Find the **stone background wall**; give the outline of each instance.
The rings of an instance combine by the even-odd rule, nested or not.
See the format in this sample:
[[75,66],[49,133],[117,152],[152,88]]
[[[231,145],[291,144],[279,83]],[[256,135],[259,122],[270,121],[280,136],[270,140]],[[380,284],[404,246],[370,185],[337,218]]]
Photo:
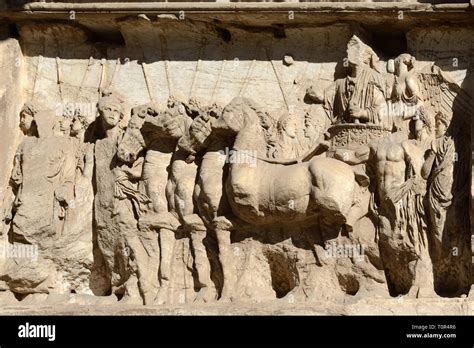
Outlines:
[[[47,23],[24,18],[1,28],[0,61],[0,194],[7,190],[15,151],[21,139],[18,112],[24,101],[37,101],[54,116],[70,103],[79,104],[95,118],[95,107],[101,91],[107,88],[114,88],[127,98],[129,108],[152,101],[163,105],[171,95],[185,100],[194,97],[206,105],[216,102],[225,105],[237,96],[256,98],[268,110],[276,113],[284,107],[301,104],[306,89],[316,78],[329,83],[348,73],[344,63],[346,43],[355,31],[368,32],[383,63],[404,51],[413,54],[421,65],[434,63],[449,72],[468,93],[474,94],[473,62],[474,50],[474,29],[466,27],[412,26],[390,30],[380,25],[366,26],[353,22],[287,27],[278,26],[240,25],[237,17],[226,23],[211,19],[180,21],[179,14],[163,14],[156,16],[125,15],[118,19],[94,17],[76,21],[54,20]],[[255,270],[258,293],[247,289],[240,289],[252,299],[279,290],[268,278],[273,266],[278,268],[280,253],[268,250],[275,262],[266,269]],[[467,215],[469,206],[469,191],[459,199],[459,209]],[[466,218],[457,225],[460,234],[467,236],[466,231],[472,228]],[[240,249],[251,254],[255,246],[242,243]],[[291,57],[294,63],[290,65],[283,64],[285,56]],[[466,115],[466,125],[471,124],[472,115]],[[465,253],[461,268],[469,263]],[[190,251],[182,244],[183,253]],[[242,264],[249,266],[248,260],[242,260]],[[18,4],[10,1],[9,6]],[[3,233],[4,241],[8,234]]]

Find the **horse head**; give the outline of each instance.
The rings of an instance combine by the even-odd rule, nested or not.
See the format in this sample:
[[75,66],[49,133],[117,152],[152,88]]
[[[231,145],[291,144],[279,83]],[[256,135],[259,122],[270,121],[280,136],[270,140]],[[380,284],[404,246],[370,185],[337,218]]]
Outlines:
[[210,141],[212,133],[212,122],[218,118],[222,112],[222,108],[215,104],[214,104],[206,108],[200,108],[199,113],[195,113],[195,116],[189,128],[189,131],[178,140],[178,147],[190,154],[194,154],[204,148],[206,148]]
[[139,153],[146,147],[146,143],[142,134],[141,129],[144,123],[145,119],[148,114],[150,105],[140,105],[132,109],[132,115],[127,128],[122,139],[119,144],[117,154],[119,158],[123,161],[127,163],[133,163],[137,158]]
[[245,127],[254,124],[258,121],[258,115],[255,108],[253,106],[254,102],[246,98],[236,97],[227,105],[225,107],[219,117],[213,122],[212,127],[213,131],[220,133],[232,134],[235,135]]
[[268,119],[268,115],[261,111],[253,100],[246,98],[236,97],[225,107],[221,114],[212,124],[212,131],[227,136],[231,136],[235,137],[234,146],[235,149],[257,150],[261,154],[265,155],[266,141],[264,133],[265,129],[271,126],[265,123]]

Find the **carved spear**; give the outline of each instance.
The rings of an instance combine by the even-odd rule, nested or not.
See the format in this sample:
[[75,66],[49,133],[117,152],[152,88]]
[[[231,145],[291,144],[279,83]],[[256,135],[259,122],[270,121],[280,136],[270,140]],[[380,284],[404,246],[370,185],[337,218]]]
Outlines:
[[227,45],[226,48],[224,58],[223,62],[222,60],[221,68],[219,72],[218,78],[213,89],[210,102],[210,104],[211,106],[214,102],[215,93],[221,82],[223,74],[225,70],[225,66],[227,61],[229,49],[229,45]]
[[33,86],[32,93],[32,99],[36,96],[38,83],[38,76],[40,75],[41,71],[41,67],[43,60],[43,56],[39,54],[37,62],[36,69]]
[[197,62],[196,63],[195,73],[194,74],[193,79],[189,93],[188,100],[189,98],[190,100],[194,93],[195,83],[196,85],[197,78],[199,71],[200,66],[202,61],[201,59],[202,53],[204,49],[205,45],[205,39],[203,39],[201,45],[199,49],[198,58]]
[[162,60],[163,60],[165,65],[165,69],[168,87],[169,92],[169,96],[173,96],[173,90],[171,78],[169,68],[169,58],[167,52],[167,46],[166,39],[162,33],[160,36],[160,47],[162,56]]
[[277,72],[276,67],[274,62],[269,55],[267,47],[265,47],[265,51],[267,58],[270,62],[275,76],[277,81],[286,107],[289,112],[289,106],[287,100],[281,81]]
[[250,67],[248,71],[247,75],[245,79],[242,87],[239,93],[239,97],[243,96],[244,93],[247,87],[249,79],[253,72],[254,66],[255,68],[256,59],[258,55],[260,48],[260,44],[258,41],[255,54],[255,58],[253,59]]

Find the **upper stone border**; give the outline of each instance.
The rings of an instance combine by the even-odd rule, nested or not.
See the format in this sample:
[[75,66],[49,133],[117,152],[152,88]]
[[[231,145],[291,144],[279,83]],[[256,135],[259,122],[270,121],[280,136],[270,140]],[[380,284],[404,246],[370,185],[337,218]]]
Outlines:
[[401,10],[463,10],[472,6],[467,0],[465,3],[455,3],[449,2],[436,4],[432,3],[402,2],[257,2],[219,2],[105,2],[75,3],[57,2],[53,3],[35,2],[28,3],[21,7],[25,10],[36,11],[58,11],[75,9],[81,11],[106,11],[121,12],[152,11],[166,9],[197,9],[214,11],[227,10],[233,11],[238,10],[259,10],[263,9],[274,10],[284,10],[293,9],[313,11],[356,11],[377,10],[388,11],[396,9]]
[[[218,0],[214,2],[92,2],[88,3],[60,2],[51,3],[41,2],[25,2],[14,7],[8,5],[0,0],[0,18],[7,18],[13,21],[22,20],[58,20],[66,19],[72,11],[77,14],[78,22],[85,21],[89,18],[95,21],[97,16],[101,15],[101,22],[104,18],[111,19],[121,19],[125,16],[145,15],[152,19],[164,15],[176,15],[184,11],[187,19],[196,20],[206,20],[239,23],[243,25],[264,26],[273,25],[277,23],[284,25],[302,25],[307,26],[331,24],[335,21],[357,22],[378,25],[386,25],[389,21],[391,26],[408,27],[427,25],[449,24],[456,25],[474,25],[472,13],[474,0],[458,3],[383,2],[233,2]],[[285,20],[290,12],[295,12],[294,20],[290,21]],[[405,15],[403,21],[394,21],[401,12]]]

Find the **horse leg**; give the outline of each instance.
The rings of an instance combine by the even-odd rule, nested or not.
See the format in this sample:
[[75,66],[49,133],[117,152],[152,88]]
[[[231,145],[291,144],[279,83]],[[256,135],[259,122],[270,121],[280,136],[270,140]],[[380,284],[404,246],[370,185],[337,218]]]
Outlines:
[[145,305],[153,304],[156,295],[156,291],[159,287],[159,281],[158,277],[159,271],[159,245],[155,230],[139,230],[137,234],[135,230],[127,234],[127,243],[129,247],[129,252],[133,255],[128,262],[134,271],[132,275],[136,274],[138,277],[138,286]]
[[155,299],[155,304],[165,304],[168,300],[170,283],[171,279],[171,267],[173,255],[174,246],[175,242],[175,233],[173,230],[162,228],[159,232],[160,256],[160,265],[159,269],[160,281],[160,287],[157,295]]
[[348,232],[352,232],[355,225],[360,219],[366,215],[369,208],[371,196],[369,191],[367,189],[363,188],[358,185],[355,186],[356,192],[357,201],[353,204],[347,218],[345,225]]
[[438,297],[434,289],[434,281],[433,268],[431,260],[429,256],[428,250],[426,249],[421,252],[420,258],[412,262],[414,263],[413,282],[408,295],[409,297],[418,298],[433,298]]
[[340,161],[329,158],[318,157],[312,160],[309,164],[309,171],[311,175],[312,186],[312,196],[315,203],[323,218],[328,224],[341,226],[347,222],[349,213],[353,204],[355,185],[356,185],[354,173],[350,166]]
[[232,301],[232,294],[231,289],[233,288],[234,280],[233,274],[234,266],[233,257],[231,246],[231,231],[232,223],[226,218],[222,216],[216,218],[214,221],[214,229],[217,238],[219,251],[219,260],[221,265],[223,276],[223,284],[220,297],[220,301]]
[[197,275],[197,279],[199,290],[195,301],[202,302],[209,302],[216,299],[216,294],[213,290],[214,287],[211,278],[211,267],[204,241],[207,235],[207,229],[202,220],[197,214],[193,214],[184,217],[185,228],[190,232],[191,245],[194,255],[194,265]]
[[175,232],[180,225],[178,220],[171,213],[160,213],[152,212],[143,215],[139,220],[138,225],[139,228],[142,233],[150,233],[150,231],[158,231],[160,262],[159,268],[158,270],[160,282],[160,288],[154,302],[156,304],[162,304],[167,302],[169,285],[171,278],[171,267],[175,241]]

